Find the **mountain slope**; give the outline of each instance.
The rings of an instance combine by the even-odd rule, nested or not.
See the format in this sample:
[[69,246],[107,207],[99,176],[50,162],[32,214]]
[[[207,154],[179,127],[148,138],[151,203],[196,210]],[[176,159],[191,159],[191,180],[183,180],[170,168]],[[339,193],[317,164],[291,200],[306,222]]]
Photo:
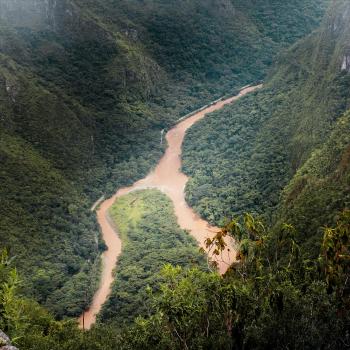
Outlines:
[[337,127],[336,121],[349,106],[350,77],[344,63],[347,56],[347,40],[350,30],[345,15],[349,5],[345,2],[339,2],[335,5],[343,9],[332,8],[320,29],[279,56],[277,66],[271,74],[263,90],[242,100],[237,104],[210,116],[190,130],[184,146],[184,171],[192,177],[187,187],[188,201],[203,215],[213,222],[222,223],[226,218],[246,212],[262,213],[269,219],[279,203],[282,189],[316,149],[327,140],[332,130]]
[[305,245],[305,249],[314,257],[319,249],[321,243],[319,238],[323,231],[320,228],[331,225],[336,222],[342,210],[350,207],[350,113],[348,112],[338,120],[325,144],[313,152],[310,157],[305,163],[297,172],[284,190],[279,215],[279,221],[288,222],[292,223],[300,233],[298,239]]
[[[159,143],[160,130],[167,127],[181,115],[220,95],[264,76],[276,51],[288,45],[308,32],[317,25],[327,1],[319,0],[298,1],[293,5],[267,1],[229,1],[225,0],[181,1],[181,6],[175,1],[148,1],[141,6],[139,1],[98,0],[94,1],[52,0],[0,0],[0,63],[1,201],[0,230],[1,246],[9,247],[26,279],[27,293],[46,305],[59,316],[76,315],[87,305],[94,289],[92,281],[98,267],[98,255],[104,244],[100,240],[93,214],[89,212],[89,206],[103,193],[109,194],[118,187],[132,182],[146,174],[159,158],[163,150]],[[276,37],[271,28],[272,21],[277,23],[280,35]]]

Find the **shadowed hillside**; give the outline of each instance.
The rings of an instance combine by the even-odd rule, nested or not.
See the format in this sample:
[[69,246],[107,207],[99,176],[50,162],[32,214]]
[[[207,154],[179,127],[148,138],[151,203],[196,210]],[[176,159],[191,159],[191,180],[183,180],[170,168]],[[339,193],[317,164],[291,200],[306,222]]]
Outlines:
[[[130,183],[146,174],[159,158],[163,150],[159,145],[160,130],[168,126],[179,116],[222,94],[263,77],[277,50],[285,47],[314,28],[322,15],[325,1],[318,0],[298,1],[292,6],[268,1],[252,2],[217,0],[195,1],[145,1],[63,1],[0,0],[0,120],[1,198],[0,221],[1,245],[9,248],[25,278],[27,292],[55,312],[58,316],[79,314],[90,298],[95,287],[92,278],[98,270],[98,255],[103,247],[90,206],[102,193],[111,194],[117,187]],[[271,25],[272,21],[279,28],[277,37]]]
[[[11,344],[25,350],[186,350],[348,349],[350,342],[350,93],[350,5],[348,0],[327,1],[315,0],[80,0],[0,0],[0,347]],[[208,107],[217,112],[204,116],[203,109],[184,122],[191,125],[181,154],[180,147],[185,129],[183,123],[166,132],[180,116],[224,94],[233,94],[243,85],[264,78],[263,89],[247,88],[234,98],[226,99]],[[145,176],[163,154],[165,137],[171,146],[160,170],[104,202],[97,214],[102,233],[90,208],[96,199]],[[186,188],[189,205],[210,222],[221,226],[221,230],[197,218],[183,200],[185,175],[176,172],[182,153],[184,171],[191,177]],[[111,248],[104,258],[110,268],[101,270],[100,255],[107,245]],[[86,313],[97,284],[102,288]],[[226,272],[221,275],[215,266],[221,258]],[[145,189],[147,184],[155,185],[165,193]],[[204,238],[200,250],[192,236]],[[199,223],[199,232],[183,222]],[[120,253],[114,276],[110,271]],[[103,305],[109,285],[112,289],[107,302]],[[95,324],[94,312],[103,306]],[[235,98],[236,103],[216,110]],[[257,90],[244,98],[242,92]]]
[[[318,227],[334,224],[337,217],[336,212],[348,206],[348,200],[344,193],[348,187],[346,165],[338,180],[342,183],[337,190],[320,192],[323,199],[317,199],[323,177],[328,179],[339,162],[346,163],[346,155],[348,144],[346,133],[346,126],[339,121],[342,115],[349,107],[349,91],[350,84],[348,60],[348,41],[350,30],[347,14],[349,10],[349,3],[338,1],[330,11],[324,20],[321,28],[280,55],[274,68],[267,79],[264,89],[232,106],[210,116],[190,130],[184,148],[184,169],[192,178],[187,188],[188,200],[201,214],[212,222],[221,223],[227,218],[247,212],[263,214],[271,223],[278,219],[279,214],[271,214],[282,204],[283,222],[295,224],[302,234],[315,231]],[[316,202],[312,205],[300,202],[299,193],[309,187],[307,177],[301,175],[312,164],[317,164],[317,170],[324,162],[320,156],[331,157],[333,163],[325,168],[317,179],[319,190],[313,187],[313,195],[308,191],[308,200]],[[280,201],[283,189],[295,175],[293,181],[284,191],[282,203]],[[332,138],[337,137],[337,147],[332,140]],[[321,215],[326,206],[328,212]]]

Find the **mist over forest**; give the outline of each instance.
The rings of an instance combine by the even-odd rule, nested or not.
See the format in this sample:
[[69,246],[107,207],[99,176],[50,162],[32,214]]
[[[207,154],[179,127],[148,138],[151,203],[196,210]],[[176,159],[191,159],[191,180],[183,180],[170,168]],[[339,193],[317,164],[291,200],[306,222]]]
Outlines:
[[159,350],[342,349],[350,348],[350,1],[339,0],[0,0],[0,350],[139,350]]

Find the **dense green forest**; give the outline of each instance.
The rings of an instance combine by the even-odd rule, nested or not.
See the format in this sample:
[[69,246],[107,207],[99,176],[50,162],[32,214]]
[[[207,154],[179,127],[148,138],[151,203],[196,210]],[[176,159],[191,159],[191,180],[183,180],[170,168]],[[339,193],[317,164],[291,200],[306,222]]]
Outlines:
[[[298,0],[288,2],[276,0],[120,0],[0,0],[0,327],[21,350],[85,350],[206,349],[210,350],[279,349],[347,349],[350,345],[350,115],[349,110],[350,92],[350,5],[348,1]],[[205,118],[188,131],[183,150],[183,170],[191,177],[186,189],[188,203],[207,220],[223,227],[211,243],[226,250],[220,243],[225,235],[233,236],[237,245],[236,260],[223,276],[209,268],[194,239],[179,227],[170,200],[157,190],[137,191],[118,199],[110,212],[123,241],[123,251],[119,259],[111,295],[91,331],[81,331],[75,318],[87,306],[98,281],[100,254],[104,247],[91,205],[102,194],[107,195],[145,175],[163,154],[165,145],[160,145],[160,131],[171,126],[179,116],[243,85],[264,78],[264,88]]]
[[123,243],[123,249],[117,265],[115,283],[110,297],[105,305],[100,317],[101,321],[106,322],[111,321],[118,325],[129,324],[139,315],[146,316],[150,308],[149,301],[150,297],[146,290],[154,290],[161,280],[159,273],[165,264],[171,264],[175,266],[200,266],[203,270],[206,266],[206,259],[199,252],[196,241],[186,232],[179,228],[171,201],[163,194],[155,189],[135,192],[118,199],[111,210],[111,215],[116,225]]
[[328,226],[336,222],[339,212],[343,208],[350,208],[350,115],[348,111],[346,114],[338,119],[330,135],[322,146],[314,151],[306,162],[298,171],[283,191],[281,205],[277,216],[279,222],[285,221],[291,223],[297,228],[299,232],[298,240],[305,245],[305,249],[313,258],[317,253],[320,243],[319,239],[321,232],[317,230],[321,227]]
[[[296,226],[305,240],[310,239],[319,227],[335,224],[338,211],[348,207],[349,177],[347,165],[347,154],[349,145],[347,120],[343,113],[349,108],[350,88],[349,67],[343,63],[347,55],[347,39],[350,33],[349,21],[343,15],[349,9],[347,1],[337,1],[329,12],[319,30],[302,40],[280,55],[262,90],[244,98],[237,103],[209,116],[190,129],[185,140],[183,169],[191,178],[187,186],[187,200],[202,215],[214,223],[222,224],[233,216],[249,212],[261,215],[271,224],[277,221],[289,222]],[[320,241],[320,235],[316,235],[309,247]],[[317,247],[312,251],[317,254]]]
[[[34,302],[20,296],[20,281],[6,253],[2,254],[0,262],[0,327],[15,340],[15,344],[24,349],[56,350],[101,349],[126,349],[130,350],[145,349],[311,349],[319,348],[330,349],[346,349],[350,341],[349,326],[350,287],[347,283],[350,272],[348,260],[350,255],[350,211],[344,211],[333,228],[324,229],[318,259],[311,260],[306,257],[296,239],[297,233],[292,225],[283,224],[273,232],[268,230],[263,223],[247,214],[240,220],[233,220],[220,233],[233,235],[239,243],[237,261],[223,277],[214,272],[206,272],[195,267],[185,269],[166,265],[158,276],[158,286],[149,289],[148,311],[146,317],[138,317],[133,324],[124,328],[106,324],[96,325],[90,332],[78,330],[76,323],[71,321],[54,321],[53,317]],[[142,197],[157,198],[158,194],[143,193]],[[133,220],[140,215],[131,209]],[[163,215],[162,222],[168,218]]]
[[[78,315],[87,304],[85,290],[90,287],[99,268],[99,256],[102,246],[94,216],[88,208],[103,193],[110,194],[117,188],[144,176],[157,161],[164,150],[159,145],[160,130],[172,124],[179,116],[222,94],[228,93],[238,87],[264,77],[277,51],[288,46],[317,26],[325,10],[327,0],[297,0],[293,4],[276,1],[205,0],[181,1],[125,1],[103,0],[86,1],[72,0],[50,1],[38,0],[0,0],[0,196],[0,246],[8,248],[25,280],[25,293],[47,307],[59,317]],[[89,288],[90,298],[94,288]]]

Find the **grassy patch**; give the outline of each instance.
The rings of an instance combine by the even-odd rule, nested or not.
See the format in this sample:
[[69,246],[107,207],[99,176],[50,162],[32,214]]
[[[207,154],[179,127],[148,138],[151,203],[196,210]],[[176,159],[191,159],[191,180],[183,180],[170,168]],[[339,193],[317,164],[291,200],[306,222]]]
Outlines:
[[205,259],[199,252],[199,248],[192,237],[178,226],[171,201],[163,194],[155,189],[135,192],[118,199],[111,210],[111,215],[117,226],[123,242],[123,250],[117,266],[116,279],[110,299],[104,307],[101,317],[103,321],[112,320],[119,324],[129,323],[138,315],[146,315],[150,307],[148,300],[149,296],[146,290],[148,285],[152,291],[159,282],[159,272],[166,263],[182,266],[189,266],[198,265],[205,268]]

